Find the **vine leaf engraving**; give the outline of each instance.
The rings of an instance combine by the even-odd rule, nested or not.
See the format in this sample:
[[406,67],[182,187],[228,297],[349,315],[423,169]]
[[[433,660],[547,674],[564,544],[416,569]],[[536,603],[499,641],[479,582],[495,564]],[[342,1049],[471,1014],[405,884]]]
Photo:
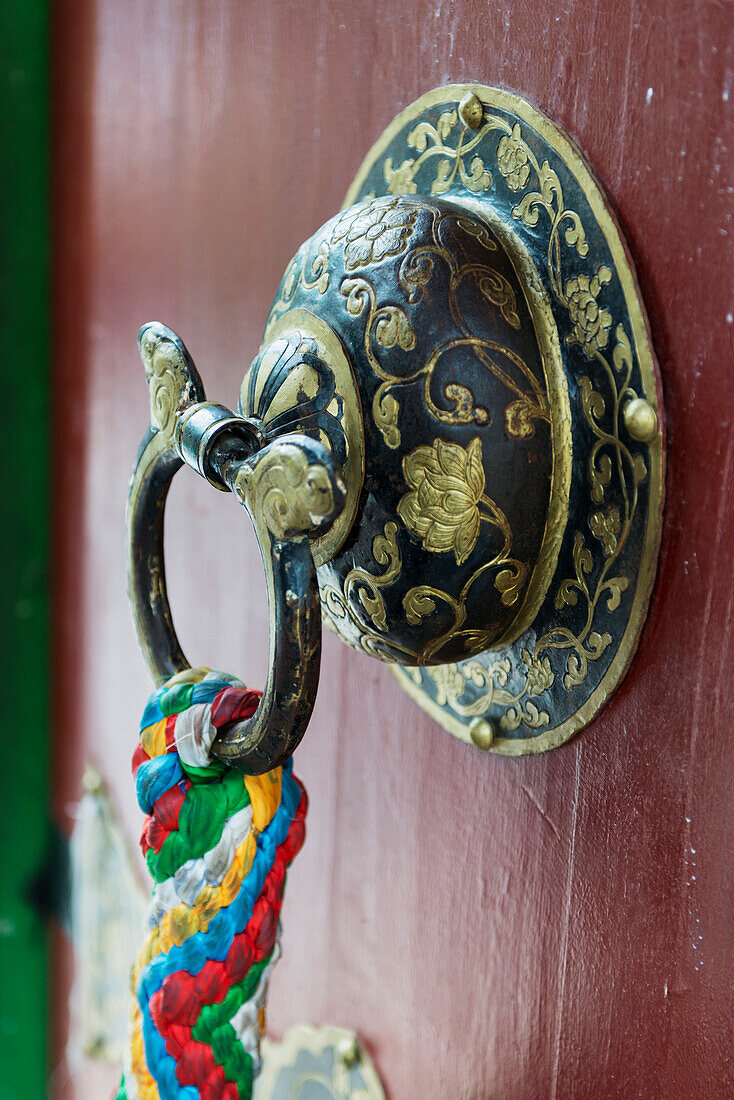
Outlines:
[[[648,476],[645,455],[631,452],[620,430],[620,414],[624,402],[637,396],[630,385],[635,355],[624,324],[614,326],[612,311],[604,302],[604,290],[616,277],[604,263],[591,270],[567,269],[587,257],[590,251],[580,214],[566,205],[560,178],[547,160],[538,160],[519,123],[485,112],[485,122],[473,138],[466,129],[452,148],[447,144],[457,122],[455,111],[443,111],[435,126],[422,121],[407,134],[406,143],[418,154],[393,169],[392,161],[385,162],[385,177],[390,193],[428,191],[428,181],[416,179],[429,160],[436,158],[430,193],[443,193],[459,180],[472,191],[467,175],[475,186],[493,187],[492,173],[481,156],[491,132],[500,133],[496,149],[497,172],[510,192],[518,196],[511,215],[529,228],[536,229],[545,217],[548,227],[546,261],[550,287],[555,300],[566,310],[570,326],[567,343],[578,347],[585,358],[596,367],[594,383],[585,373],[578,377],[582,411],[593,438],[587,469],[590,503],[587,525],[599,549],[592,552],[581,530],[574,531],[572,553],[574,575],[562,581],[554,598],[556,609],[575,608],[582,612],[579,628],[559,627],[536,639],[532,652],[523,650],[526,689],[535,682],[535,661],[549,662],[548,652],[568,650],[563,685],[569,691],[586,680],[590,662],[597,661],[611,644],[610,633],[596,626],[600,605],[610,614],[618,610],[630,581],[618,567],[628,541],[637,510],[639,487]],[[490,706],[506,707],[499,725],[508,730],[523,724],[538,729],[539,717],[530,707],[528,689],[526,705],[502,697],[501,670],[494,664],[489,679],[492,685],[467,712],[453,672],[441,689],[447,705],[461,715],[486,714]],[[532,434],[536,408],[521,393],[503,410],[507,435],[519,438]],[[436,598],[423,591],[411,598],[411,614],[433,612]],[[453,396],[457,418],[475,411],[459,390]],[[496,582],[501,591],[512,591],[511,569],[500,572]],[[465,158],[471,151],[479,163],[467,171]],[[406,505],[407,524],[418,522]],[[463,675],[472,662],[456,666]],[[466,498],[467,517],[475,517]],[[436,682],[437,669],[426,671]],[[446,683],[455,687],[448,693]]]
[[[523,649],[522,658],[526,665],[526,675],[517,692],[508,688],[513,666],[508,658],[499,659],[488,666],[477,660],[470,660],[428,668],[423,671],[433,683],[438,705],[447,706],[459,716],[469,718],[486,714],[492,705],[506,708],[499,722],[504,731],[516,730],[523,723],[533,729],[539,729],[549,724],[551,716],[532,701],[554,685],[554,674],[548,658],[536,659],[528,650]],[[420,670],[406,670],[418,685],[423,681]],[[471,699],[472,687],[479,692]],[[467,691],[470,697],[464,701]]]
[[397,526],[393,521],[384,525],[384,535],[376,536],[373,542],[373,557],[378,564],[386,567],[385,571],[377,578],[363,569],[354,568],[347,574],[344,587],[345,594],[348,600],[354,587],[358,585],[358,597],[376,629],[383,632],[387,630],[385,605],[380,589],[391,583],[400,572],[401,560],[396,540]]
[[[381,590],[393,582],[400,572],[402,565],[397,539],[397,524],[389,520],[384,526],[383,533],[373,539],[372,554],[377,564],[385,567],[381,574],[373,574],[360,567],[352,568],[345,578],[342,591],[332,585],[321,585],[321,600],[326,622],[349,644],[390,663],[396,661],[400,652],[409,658],[413,655],[394,642],[388,642],[380,636],[387,630],[386,610]],[[357,643],[350,642],[336,626],[336,622],[350,620],[356,629]],[[363,621],[356,610],[352,598],[355,594],[369,621]]]
[[608,506],[604,511],[600,510],[592,513],[589,518],[589,523],[592,533],[602,544],[606,556],[613,554],[618,544],[618,539],[621,529],[619,510],[616,506]]
[[396,169],[391,158],[386,159],[384,166],[384,176],[390,194],[416,194],[415,176],[426,162],[435,157],[439,157],[430,193],[435,196],[447,193],[453,185],[457,175],[466,188],[475,193],[492,187],[492,177],[483,160],[476,153],[467,164],[467,155],[473,152],[480,143],[488,127],[483,127],[475,134],[462,123],[456,146],[448,143],[459,121],[457,111],[452,109],[441,114],[434,126],[427,122],[420,123],[407,136],[406,143],[418,153],[418,157],[406,158]]
[[[350,225],[359,226],[360,241],[374,233],[377,243],[383,238],[382,205],[387,201],[396,226],[406,226],[409,213],[414,219],[422,208],[431,211],[430,238],[413,244],[410,237],[391,237],[390,255],[398,255],[402,243],[405,253],[397,276],[409,304],[419,303],[439,263],[445,267],[449,277],[449,310],[459,330],[457,336],[438,345],[425,361],[416,363],[406,374],[397,374],[379,358],[378,350],[396,348],[412,352],[417,341],[405,311],[398,305],[380,302],[377,286],[364,271],[344,279],[339,289],[351,316],[365,315],[364,349],[371,367],[381,382],[373,398],[373,419],[390,449],[399,448],[402,438],[398,424],[400,406],[395,392],[398,388],[421,380],[424,402],[435,420],[445,424],[489,423],[490,411],[477,402],[471,390],[456,379],[443,383],[441,397],[435,396],[433,378],[444,356],[464,348],[506,387],[512,396],[504,416],[508,438],[528,438],[535,432],[534,421],[550,419],[546,387],[516,352],[492,340],[475,336],[463,317],[459,292],[464,280],[472,280],[485,300],[516,330],[521,324],[514,288],[504,275],[486,263],[460,262],[454,249],[446,246],[443,235],[449,223],[475,239],[489,252],[498,250],[487,229],[473,219],[447,211],[439,213],[416,200],[404,199],[374,200],[358,219],[352,211]],[[374,260],[365,244],[363,269]],[[340,241],[348,238],[340,231]]]
[[513,606],[517,601],[524,585],[527,575],[527,567],[519,561],[512,562],[513,568],[508,568],[500,571],[495,578],[495,586],[501,594],[501,601],[506,606]]

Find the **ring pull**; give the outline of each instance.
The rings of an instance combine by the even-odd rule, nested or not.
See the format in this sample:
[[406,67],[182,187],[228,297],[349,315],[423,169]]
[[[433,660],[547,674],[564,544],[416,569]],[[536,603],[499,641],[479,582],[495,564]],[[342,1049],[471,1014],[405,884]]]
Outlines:
[[314,570],[327,623],[346,644],[391,664],[399,684],[450,733],[482,750],[513,756],[555,748],[593,721],[629,668],[643,628],[656,568],[664,491],[665,438],[662,390],[638,284],[609,201],[568,135],[521,97],[483,85],[452,85],[429,92],[395,119],[365,158],[342,209],[297,249],[276,289],[259,352],[242,380],[238,412],[206,402],[199,377],[179,338],[158,324],[142,329],[141,350],[151,391],[151,427],[142,449],[131,498],[131,587],[142,647],[158,680],[186,664],[171,624],[163,574],[162,513],[170,476],[185,461],[219,489],[232,490],[251,514],[262,550],[271,605],[271,668],[263,707],[248,726],[232,726],[217,742],[218,753],[245,768],[265,768],[288,753],[303,731],[317,681],[320,615]]
[[266,445],[259,420],[237,416],[224,406],[207,401],[197,368],[180,338],[164,325],[154,322],[144,325],[137,337],[150,394],[150,424],[139,450],[130,485],[127,516],[128,589],[139,644],[154,681],[158,684],[189,667],[175,632],[166,586],[163,542],[165,502],[173,476],[185,462],[218,489],[233,492],[252,518],[264,566],[269,604],[269,670],[261,702],[253,716],[222,728],[211,752],[244,773],[261,774],[285,762],[300,742],[313,709],[319,678],[321,642],[321,612],[316,572],[309,539],[329,527],[344,507],[345,490],[336,461],[324,444],[299,433],[284,435]]

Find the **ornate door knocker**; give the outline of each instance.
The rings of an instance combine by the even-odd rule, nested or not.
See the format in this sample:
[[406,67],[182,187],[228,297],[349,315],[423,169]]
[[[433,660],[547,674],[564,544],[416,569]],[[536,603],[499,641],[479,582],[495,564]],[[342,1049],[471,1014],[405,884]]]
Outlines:
[[460,85],[436,89],[403,111],[369,151],[340,212],[299,248],[276,292],[259,352],[243,380],[237,413],[207,401],[197,369],[179,337],[159,323],[144,325],[138,338],[151,396],[151,416],[131,483],[128,532],[130,591],[140,643],[157,683],[188,667],[172,627],[163,560],[163,513],[169,481],[184,462],[248,510],[259,540],[270,601],[270,668],[262,700],[254,715],[221,728],[212,751],[250,775],[263,773],[288,759],[306,730],[318,686],[321,618],[347,643],[392,665],[399,681],[424,709],[456,736],[497,753],[516,755],[557,747],[593,720],[625,674],[638,643],[655,574],[664,486],[663,404],[659,376],[635,273],[611,207],[580,153],[561,129],[521,98],[491,87]]

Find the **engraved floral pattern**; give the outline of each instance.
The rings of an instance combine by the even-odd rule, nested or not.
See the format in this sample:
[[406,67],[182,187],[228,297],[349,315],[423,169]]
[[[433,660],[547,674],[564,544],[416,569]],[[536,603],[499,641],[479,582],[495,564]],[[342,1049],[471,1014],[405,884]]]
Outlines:
[[[475,154],[470,161],[468,156],[481,142],[489,127],[485,126],[475,133],[454,108],[441,114],[436,120],[434,125],[426,121],[420,123],[407,134],[407,144],[416,151],[417,156],[405,159],[395,169],[392,158],[387,158],[384,163],[384,178],[390,194],[416,194],[418,190],[415,177],[424,165],[439,157],[436,167],[436,175],[430,186],[431,195],[447,194],[458,178],[468,190],[476,193],[488,189],[492,184],[492,177],[483,160]],[[456,144],[451,144],[452,134]]]
[[476,437],[466,449],[457,444],[437,439],[432,446],[420,446],[404,458],[403,465],[406,480],[412,491],[406,494],[398,504],[398,513],[408,529],[422,541],[425,549],[435,552],[453,552],[458,564],[462,564],[472,551],[478,538],[482,516],[478,507],[484,500],[485,477],[482,463],[481,442]]
[[608,344],[608,334],[612,320],[610,312],[604,308],[600,308],[597,299],[602,285],[610,281],[613,273],[603,265],[593,277],[583,274],[567,281],[565,288],[565,295],[573,329],[568,341],[577,343],[582,346],[585,354],[590,359]]
[[589,522],[592,533],[602,544],[605,554],[608,558],[616,550],[621,529],[621,523],[619,509],[615,506],[609,506],[603,511],[597,511],[591,514]]
[[415,168],[415,158],[405,159],[396,169],[392,165],[392,159],[388,158],[385,162],[384,169],[384,174],[388,192],[394,195],[417,193],[417,185],[414,180]]
[[510,189],[515,193],[525,187],[529,179],[530,171],[528,160],[527,148],[522,140],[519,125],[515,124],[510,135],[503,136],[499,143],[497,152],[499,169],[501,174],[505,179]]
[[[577,517],[581,529],[570,529],[572,561],[567,578],[548,597],[563,614],[544,634],[512,647],[511,660],[488,663],[490,659],[404,671],[417,686],[433,680],[436,702],[462,717],[490,714],[507,733],[526,726],[523,736],[550,724],[550,716],[531,701],[552,688],[556,705],[565,708],[560,686],[572,693],[613,644],[605,616],[618,610],[631,581],[622,572],[623,554],[638,516],[638,488],[648,476],[646,451],[639,453],[618,430],[622,401],[638,392],[639,366],[624,307],[620,312],[618,271],[615,267],[615,295],[605,302],[603,287],[613,279],[594,231],[586,243],[586,207],[575,209],[563,197],[569,173],[529,126],[521,126],[503,112],[491,114],[487,103],[479,132],[461,128],[455,108],[424,115],[405,135],[407,148],[381,164],[389,196],[389,215],[367,205],[375,192],[364,193],[361,209],[343,215],[333,232],[332,243],[343,245],[349,270],[409,251],[412,220],[398,209],[398,195],[449,194],[465,197],[492,187],[492,172],[506,180],[496,195],[499,204],[516,203],[508,212],[530,230],[540,248],[548,248],[542,278],[556,304],[562,308],[585,421],[594,441],[585,471],[592,500]],[[432,552],[453,554],[460,565],[475,549],[483,519],[500,523],[484,502],[485,474],[471,449],[437,439],[432,446],[419,448],[402,463],[408,488],[397,509],[404,524]],[[365,272],[340,286],[349,314],[365,313],[367,354],[379,356],[380,348],[398,346],[408,352],[414,337],[399,307],[378,297]],[[477,633],[465,624],[465,590],[456,601],[435,589],[420,585],[407,594],[403,604],[408,622],[417,624],[428,615],[453,610],[451,627],[420,659],[433,660],[448,639],[464,635],[474,647]],[[373,420],[390,448],[401,444],[397,380],[376,357],[373,370],[381,381],[373,403]],[[364,610],[375,632],[360,634],[359,646],[384,658],[380,606],[369,584],[356,585],[360,631]],[[481,408],[459,386],[444,394],[453,401],[449,412],[439,403],[433,414],[445,424],[480,422]],[[434,258],[442,255],[437,244],[430,258],[406,259],[400,277],[412,303],[427,284]],[[505,409],[504,428],[510,438],[528,438],[533,432],[533,408],[520,395]],[[506,602],[518,600],[526,567],[505,558],[512,567],[499,572],[494,582]],[[378,175],[364,181],[380,191]],[[402,200],[409,210],[421,200]],[[584,378],[583,356],[590,362]]]
[[449,703],[456,703],[463,694],[466,688],[466,682],[458,665],[454,663],[435,667],[431,672],[431,676],[436,687],[436,701],[440,706]]
[[526,694],[530,697],[536,697],[552,686],[554,679],[554,674],[551,668],[549,657],[540,658],[531,654],[527,649],[523,649],[521,655],[527,667],[527,673],[525,681]]
[[[518,691],[513,691],[509,686],[512,669],[511,661],[505,657],[486,665],[481,659],[425,668],[422,673],[434,684],[438,706],[448,706],[456,714],[466,718],[487,714],[493,704],[505,708],[499,723],[502,731],[513,731],[523,724],[534,730],[549,725],[550,715],[532,702],[532,696],[537,696],[553,684],[554,678],[548,658],[535,662],[527,650],[523,650],[523,658],[533,670],[531,676],[525,679]],[[418,669],[406,669],[406,673],[419,687],[424,677]]]
[[[574,363],[581,367],[581,356],[595,365],[578,377],[582,412],[593,437],[587,467],[592,507],[585,523],[593,538],[589,546],[582,530],[575,530],[572,549],[573,573],[562,582],[553,600],[557,609],[578,608],[578,614],[561,619],[513,660],[512,671],[493,666],[486,684],[466,675],[469,665],[484,666],[484,662],[462,662],[459,668],[475,689],[486,690],[466,703],[446,701],[452,712],[463,717],[488,714],[490,706],[502,708],[501,728],[510,732],[523,724],[533,730],[550,719],[535,708],[530,697],[553,686],[557,674],[555,653],[565,654],[564,688],[569,692],[584,682],[593,662],[599,661],[613,641],[600,616],[618,610],[631,579],[620,571],[620,560],[638,516],[638,492],[648,476],[648,456],[629,447],[620,433],[620,410],[626,397],[636,395],[639,372],[636,351],[628,333],[624,308],[617,318],[618,300],[604,302],[603,288],[620,274],[604,265],[577,264],[590,254],[581,212],[566,204],[564,190],[568,173],[561,158],[543,156],[548,144],[503,111],[493,111],[491,98],[484,101],[483,123],[475,136],[465,129],[454,149],[447,148],[459,113],[445,107],[436,119],[426,111],[405,135],[407,146],[419,154],[414,160],[397,161],[395,187],[404,183],[397,174],[401,169],[421,193],[442,194],[449,186],[470,191],[492,187],[493,165],[517,199],[510,215],[547,240],[547,283],[553,299],[565,310],[569,325],[568,344],[579,349]],[[505,430],[510,438],[527,438],[533,431],[532,419],[519,399],[505,409]],[[436,593],[418,589],[409,606],[415,615],[436,602]],[[514,573],[509,569],[499,572],[494,584],[509,598],[515,597]],[[469,145],[482,173],[481,183],[464,178]],[[467,532],[477,523],[478,502],[466,510]],[[444,158],[429,171],[423,171],[435,157]],[[435,669],[426,669],[421,675],[433,680]],[[494,164],[488,153],[493,132]],[[596,252],[598,232],[591,242]]]
[[345,266],[349,270],[379,262],[387,257],[398,255],[404,250],[417,216],[417,209],[408,204],[400,202],[399,198],[386,202],[383,197],[372,201],[366,207],[362,204],[347,211],[339,220],[333,230],[331,237],[331,244],[344,243],[345,251]]
[[544,382],[512,347],[498,345],[484,335],[475,334],[463,315],[459,288],[470,281],[513,329],[521,329],[515,290],[511,282],[484,257],[480,260],[446,245],[446,233],[458,231],[478,241],[489,254],[499,247],[484,225],[470,217],[447,210],[438,213],[420,199],[382,197],[344,215],[332,233],[344,239],[346,221],[354,225],[354,232],[363,232],[367,220],[372,219],[375,234],[383,223],[377,221],[384,210],[397,220],[402,210],[402,221],[414,227],[421,211],[431,211],[431,219],[406,242],[398,273],[399,285],[408,305],[414,305],[430,292],[431,277],[439,267],[450,274],[448,306],[459,329],[457,341],[439,343],[428,357],[414,364],[410,375],[393,373],[375,345],[387,349],[397,346],[409,352],[417,345],[406,310],[393,303],[372,273],[358,273],[342,281],[340,291],[352,316],[366,315],[364,349],[372,370],[381,381],[373,398],[373,419],[388,446],[394,450],[401,444],[397,387],[423,378],[423,399],[432,416],[443,424],[488,424],[490,411],[476,401],[474,392],[457,378],[445,382],[438,401],[433,377],[444,355],[463,346],[516,397],[505,412],[508,438],[529,438],[535,433],[535,421],[551,419]]

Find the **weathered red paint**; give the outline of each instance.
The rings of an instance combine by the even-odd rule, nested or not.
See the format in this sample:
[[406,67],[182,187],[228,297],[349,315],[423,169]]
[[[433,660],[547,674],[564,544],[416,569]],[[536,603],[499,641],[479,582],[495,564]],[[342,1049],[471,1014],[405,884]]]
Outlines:
[[[157,317],[183,334],[216,399],[233,402],[283,268],[298,244],[335,211],[366,149],[401,107],[440,82],[471,80],[506,86],[531,98],[575,136],[615,202],[637,265],[664,379],[669,425],[668,509],[658,585],[638,657],[622,689],[592,728],[567,747],[536,759],[487,758],[453,740],[404,697],[386,669],[326,638],[321,697],[297,762],[312,799],[308,842],[290,877],[283,917],[285,953],[274,980],[269,1019],[275,1033],[301,1018],[355,1027],[377,1060],[392,1098],[721,1098],[731,1095],[734,857],[731,787],[734,520],[732,516],[732,241],[731,7],[711,3],[479,2],[475,0],[341,3],[330,0],[159,0],[57,0],[56,417],[74,430],[57,438],[56,493],[57,812],[63,821],[86,758],[102,764],[132,842],[141,822],[128,773],[138,716],[149,686],[126,609],[122,530],[127,477],[147,415],[147,396],[134,342],[139,323]],[[193,660],[238,672],[257,685],[264,677],[267,621],[256,545],[234,503],[182,474],[170,506],[168,558],[179,633]],[[116,1073],[85,1070],[68,1079],[59,1067],[57,1096],[82,1098],[112,1083]],[[61,1058],[68,957],[61,951],[55,995]]]

